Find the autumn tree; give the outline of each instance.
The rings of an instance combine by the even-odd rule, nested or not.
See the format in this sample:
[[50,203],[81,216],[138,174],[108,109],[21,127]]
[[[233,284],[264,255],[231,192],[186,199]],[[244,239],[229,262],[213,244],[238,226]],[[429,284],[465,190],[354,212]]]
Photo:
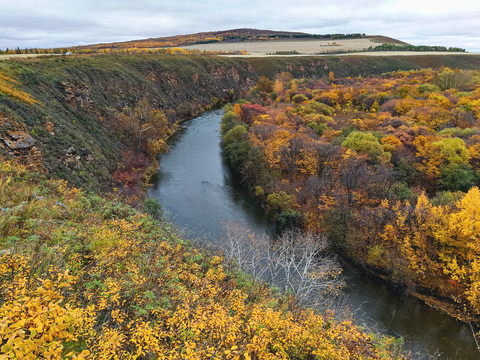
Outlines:
[[334,83],[335,81],[335,77],[333,71],[330,71],[329,74],[328,79],[330,83]]
[[363,153],[368,154],[370,161],[375,162],[380,162],[387,163],[390,161],[391,155],[390,153],[385,151],[380,142],[372,133],[367,133],[356,131],[352,131],[342,143],[342,146]]
[[277,95],[281,95],[283,92],[284,87],[282,82],[277,78],[274,83],[273,88],[273,93],[274,91]]
[[273,90],[273,83],[268,78],[264,76],[260,76],[257,82],[257,84],[255,88],[259,91],[261,91],[267,93],[271,93]]
[[277,80],[282,83],[284,89],[290,88],[290,84],[293,78],[291,73],[289,72],[282,72],[276,75],[276,80]]
[[441,72],[436,75],[433,82],[437,86],[442,90],[446,90],[452,88],[460,89],[464,86],[469,82],[471,78],[471,74],[467,73],[467,72],[460,69],[451,69],[447,67]]
[[147,98],[141,98],[133,108],[124,108],[124,115],[128,121],[125,125],[137,149],[146,152],[149,156],[154,157],[160,152],[165,150],[168,148],[164,138],[169,134],[168,122],[164,113],[160,110],[153,107]]

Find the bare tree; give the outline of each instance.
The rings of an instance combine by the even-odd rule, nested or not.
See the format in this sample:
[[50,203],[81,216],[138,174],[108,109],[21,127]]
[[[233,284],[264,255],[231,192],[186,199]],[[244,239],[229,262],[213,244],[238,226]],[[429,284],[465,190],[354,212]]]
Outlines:
[[343,299],[343,294],[342,290],[345,285],[342,275],[342,270],[335,258],[327,253],[328,242],[325,236],[319,236],[309,233],[293,230],[286,231],[280,238],[273,240],[266,235],[258,235],[251,233],[243,224],[231,222],[226,225],[225,248],[225,253],[228,258],[234,260],[242,270],[252,275],[255,279],[266,281],[287,293],[292,293],[302,305],[314,307],[323,310],[336,308]]
[[244,224],[233,222],[229,222],[225,225],[226,233],[224,240],[224,252],[227,258],[236,262],[240,269],[251,275],[255,280],[262,280],[268,268],[265,264],[266,254],[269,250],[269,238],[266,234],[258,235],[250,232]]

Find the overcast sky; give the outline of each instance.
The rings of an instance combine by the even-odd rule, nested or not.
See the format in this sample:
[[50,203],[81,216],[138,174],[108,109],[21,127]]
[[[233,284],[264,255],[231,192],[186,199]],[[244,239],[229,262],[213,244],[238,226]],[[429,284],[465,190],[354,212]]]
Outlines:
[[20,47],[58,47],[140,39],[154,37],[239,28],[249,28],[307,32],[316,34],[337,33],[360,33],[389,36],[416,45],[438,45],[462,47],[472,52],[480,52],[480,0],[293,0],[255,0],[233,1],[194,0],[0,0],[0,49]]

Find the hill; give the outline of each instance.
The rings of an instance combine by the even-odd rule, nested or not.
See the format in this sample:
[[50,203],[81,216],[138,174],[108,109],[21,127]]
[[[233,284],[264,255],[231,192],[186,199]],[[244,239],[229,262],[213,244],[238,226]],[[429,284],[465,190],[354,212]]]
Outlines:
[[132,54],[158,53],[167,54],[252,56],[253,57],[299,55],[303,56],[356,53],[367,51],[371,55],[387,51],[390,55],[401,54],[401,52],[418,53],[434,52],[438,53],[465,52],[462,48],[439,46],[412,45],[396,39],[380,35],[367,35],[359,33],[343,34],[313,34],[297,32],[249,29],[234,29],[232,30],[205,32],[192,34],[107,43],[95,44],[65,48],[37,49],[12,49],[4,51],[0,50],[0,59],[25,56],[33,57],[49,54],[101,54],[105,53]]
[[292,32],[250,29],[245,28],[241,29],[237,29],[221,31],[216,31],[166,37],[153,38],[120,42],[97,44],[79,47],[81,49],[109,49],[114,48],[118,49],[137,48],[177,47],[188,46],[186,45],[227,42],[259,41],[281,39],[322,39],[326,40],[347,39],[365,37],[365,34],[337,34],[317,35],[299,32]]
[[234,30],[206,32],[184,35],[136,40],[121,42],[88,45],[74,48],[70,50],[75,53],[116,52],[175,52],[182,53],[232,55],[266,56],[279,55],[314,55],[344,53],[367,51],[441,51],[450,52],[455,51],[460,52],[465,50],[458,48],[449,48],[438,46],[415,46],[393,38],[379,35],[367,35],[359,33],[343,34],[312,34],[300,32],[293,32],[250,29],[232,29]]

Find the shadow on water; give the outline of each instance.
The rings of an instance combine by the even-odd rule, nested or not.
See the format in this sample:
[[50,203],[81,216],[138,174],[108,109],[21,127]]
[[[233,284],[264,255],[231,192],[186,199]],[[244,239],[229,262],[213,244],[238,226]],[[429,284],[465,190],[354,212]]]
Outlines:
[[[220,244],[224,233],[223,224],[231,220],[246,223],[252,232],[273,234],[274,226],[249,192],[239,184],[230,170],[223,162],[220,146],[220,121],[223,110],[215,110],[203,114],[189,121],[186,128],[181,130],[169,140],[170,151],[160,157],[160,170],[152,180],[152,185],[149,190],[149,197],[157,199],[165,211],[167,218],[186,232],[186,236],[197,238],[209,243]],[[404,349],[412,351],[412,359],[430,358],[426,354],[441,353],[441,359],[479,359],[469,326],[459,322],[427,307],[415,299],[407,298],[391,289],[385,282],[370,276],[348,264],[344,264],[344,271],[347,277],[348,287],[348,304],[356,316],[358,323],[370,329],[380,331],[389,335],[402,336],[405,341]]]

